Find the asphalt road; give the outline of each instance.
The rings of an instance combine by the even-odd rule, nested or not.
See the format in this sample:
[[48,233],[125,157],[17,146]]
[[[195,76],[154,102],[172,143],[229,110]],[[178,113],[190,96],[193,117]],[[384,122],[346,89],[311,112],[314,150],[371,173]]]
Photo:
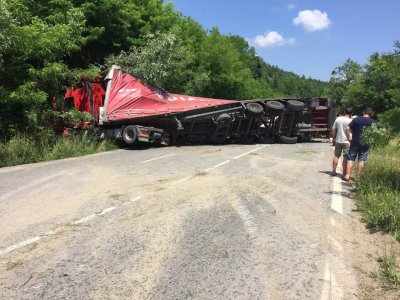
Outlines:
[[352,232],[350,218],[350,204],[346,202],[348,189],[340,180],[327,174],[330,169],[332,149],[327,143],[316,142],[306,144],[284,145],[237,145],[169,147],[134,150],[121,150],[85,157],[0,169],[0,299],[351,299],[357,297],[357,283],[352,268],[353,251],[349,242]]

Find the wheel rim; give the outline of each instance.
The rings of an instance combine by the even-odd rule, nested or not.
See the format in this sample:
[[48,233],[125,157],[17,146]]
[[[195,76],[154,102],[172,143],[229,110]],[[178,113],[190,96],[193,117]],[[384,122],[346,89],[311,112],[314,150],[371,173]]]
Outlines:
[[133,129],[129,129],[127,132],[127,135],[128,139],[133,140],[135,137],[135,133]]
[[269,101],[271,102],[267,102],[267,106],[272,109],[279,110],[283,109],[284,107],[284,105],[282,103],[274,101]]

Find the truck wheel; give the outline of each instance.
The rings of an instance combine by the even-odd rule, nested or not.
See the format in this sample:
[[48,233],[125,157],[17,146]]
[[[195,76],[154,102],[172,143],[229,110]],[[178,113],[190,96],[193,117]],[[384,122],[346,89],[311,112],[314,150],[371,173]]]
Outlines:
[[304,142],[310,142],[311,140],[311,134],[309,133],[302,133],[296,137],[299,139],[297,140],[299,143]]
[[251,136],[247,137],[243,137],[238,140],[238,143],[243,144],[254,144],[255,142],[255,136]]
[[259,103],[247,103],[246,105],[246,109],[249,115],[252,116],[258,116],[262,114],[264,109],[263,108]]
[[307,99],[307,106],[310,108],[315,108],[319,106],[319,100],[313,99]]
[[302,111],[304,109],[305,105],[303,102],[296,100],[288,100],[288,106],[290,110],[295,111]]
[[123,142],[124,140],[125,144],[130,145],[134,144],[137,140],[138,136],[138,129],[136,125],[129,125],[124,127],[122,134]]
[[274,135],[262,135],[264,136],[260,136],[257,140],[257,143],[264,144],[274,144],[276,141],[276,136]]
[[223,113],[219,115],[218,116],[215,121],[219,125],[230,124],[232,121],[232,119],[230,115],[226,113]]
[[292,137],[288,137],[288,136],[281,135],[280,137],[280,141],[284,144],[296,144],[297,142],[297,136]]
[[280,102],[276,101],[268,101],[264,103],[267,107],[267,109],[276,112],[281,112],[284,108],[284,104]]

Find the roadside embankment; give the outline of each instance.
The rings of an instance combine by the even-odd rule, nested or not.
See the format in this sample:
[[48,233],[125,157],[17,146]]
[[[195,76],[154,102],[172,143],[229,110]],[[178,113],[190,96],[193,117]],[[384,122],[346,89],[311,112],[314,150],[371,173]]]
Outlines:
[[56,135],[51,132],[43,132],[40,134],[33,135],[21,134],[17,134],[8,141],[3,143],[0,142],[0,167],[4,167],[30,163],[60,159],[71,157],[75,157],[106,151],[117,149],[117,146],[108,140],[99,141],[87,132],[83,132],[82,134],[75,134],[68,136],[60,136]]
[[400,237],[400,143],[393,141],[392,143],[383,148],[375,149],[371,152],[369,160],[363,172],[356,182],[356,199],[358,208],[362,214],[364,220],[370,228],[380,229],[392,233],[399,241]]

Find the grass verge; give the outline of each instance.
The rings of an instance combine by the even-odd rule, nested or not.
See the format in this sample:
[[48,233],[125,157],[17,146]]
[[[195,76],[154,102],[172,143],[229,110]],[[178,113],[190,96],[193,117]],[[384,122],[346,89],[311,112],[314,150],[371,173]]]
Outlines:
[[380,229],[392,233],[400,241],[400,146],[397,141],[383,148],[372,150],[367,164],[363,172],[356,182],[356,199],[358,208],[362,215],[364,220],[370,228]]
[[88,132],[84,132],[80,134],[65,136],[59,136],[55,135],[51,132],[44,131],[39,134],[32,135],[22,134],[17,134],[5,143],[0,143],[0,167],[13,166],[22,164],[39,162],[86,155],[106,151],[117,149],[117,145],[111,141],[107,140],[98,141],[95,137]]
[[396,253],[392,250],[388,251],[385,249],[384,253],[378,258],[379,269],[372,273],[372,276],[380,280],[383,287],[387,289],[398,289],[400,286],[400,276],[399,267],[397,261],[397,257]]

